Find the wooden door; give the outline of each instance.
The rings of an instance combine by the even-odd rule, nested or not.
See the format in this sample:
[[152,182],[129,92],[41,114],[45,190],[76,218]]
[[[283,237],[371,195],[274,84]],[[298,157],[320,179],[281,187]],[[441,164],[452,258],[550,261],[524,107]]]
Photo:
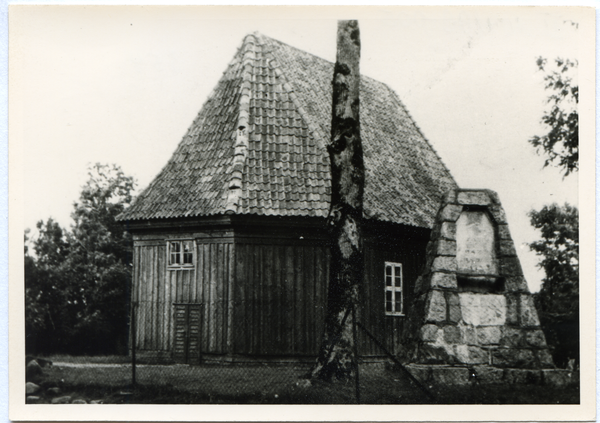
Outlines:
[[175,324],[174,337],[173,358],[177,363],[195,364],[199,364],[201,359],[200,344],[202,308],[202,304],[198,303],[173,303],[174,313],[174,320]]

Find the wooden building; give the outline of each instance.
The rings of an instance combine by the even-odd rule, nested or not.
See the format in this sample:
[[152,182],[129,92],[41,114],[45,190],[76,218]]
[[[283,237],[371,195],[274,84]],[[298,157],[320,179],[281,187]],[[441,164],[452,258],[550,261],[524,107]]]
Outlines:
[[[329,207],[330,187],[329,159],[326,148],[330,132],[332,63],[259,34],[248,35],[166,166],[120,218],[134,237],[134,273],[132,301],[136,302],[136,349],[171,356],[179,361],[195,363],[211,359],[238,360],[311,359],[317,354],[322,332],[328,276],[328,252],[325,222]],[[363,76],[361,80],[361,130],[366,171],[365,201],[365,280],[360,320],[390,351],[399,351],[407,307],[412,300],[414,283],[424,265],[426,244],[443,193],[457,186],[451,175],[416,125],[395,93],[384,84]],[[378,356],[383,353],[367,338],[361,335],[359,351],[362,356]]]

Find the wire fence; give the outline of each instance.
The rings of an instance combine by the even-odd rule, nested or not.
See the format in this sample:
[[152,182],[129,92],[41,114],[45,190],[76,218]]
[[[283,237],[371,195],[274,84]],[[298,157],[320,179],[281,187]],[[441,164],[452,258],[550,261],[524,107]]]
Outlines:
[[43,375],[31,381],[41,385],[40,391],[27,395],[27,403],[155,403],[189,404],[216,403],[241,404],[249,403],[264,404],[414,404],[435,402],[433,397],[371,333],[358,322],[352,326],[355,341],[360,330],[370,337],[382,351],[378,358],[357,356],[355,378],[346,382],[326,383],[309,377],[316,359],[308,357],[303,360],[286,361],[277,357],[253,359],[210,356],[193,352],[199,347],[193,341],[199,336],[196,330],[188,326],[174,336],[182,344],[169,353],[158,354],[136,348],[136,304],[131,308],[131,347],[129,356],[75,357],[56,357],[52,366],[43,369]]
[[[121,403],[140,404],[460,404],[579,403],[579,384],[566,389],[562,385],[550,386],[534,381],[504,380],[503,384],[479,384],[477,378],[471,378],[457,390],[452,381],[431,377],[423,384],[413,376],[382,342],[354,318],[353,334],[356,342],[359,333],[363,340],[367,338],[377,347],[377,356],[357,356],[355,378],[344,382],[327,383],[309,376],[316,359],[308,357],[304,360],[285,361],[280,357],[258,357],[255,362],[249,357],[213,356],[203,353],[196,355],[174,350],[162,354],[138,349],[136,343],[136,305],[132,309],[130,355],[110,356],[68,356],[54,355],[49,359],[28,357],[26,369],[27,389],[25,399],[27,403],[82,404],[117,404]],[[194,349],[193,338],[199,334],[189,328],[178,335],[184,349]],[[507,369],[505,376],[510,376],[517,369]],[[522,375],[536,372],[523,369]]]
[[[302,362],[286,362],[273,358],[267,362],[264,358],[256,362],[240,360],[230,361],[225,357],[220,363],[212,357],[204,358],[198,348],[198,328],[189,325],[176,330],[173,350],[170,356],[146,356],[140,358],[133,341],[131,352],[131,387],[133,391],[150,387],[170,387],[198,395],[195,400],[234,402],[342,403],[402,403],[409,400],[413,403],[435,403],[434,395],[422,384],[361,324],[353,318],[353,334],[356,347],[358,330],[365,333],[379,347],[381,355],[377,358],[370,357],[363,359],[358,354],[358,348],[354,351],[357,363],[354,380],[330,385],[310,379],[310,372],[314,365],[314,359]],[[195,313],[193,308],[175,305],[175,320],[180,315]],[[131,340],[136,340],[135,314],[136,310],[135,304],[132,308]]]
[[[312,366],[304,364],[266,365],[235,364],[231,365],[136,364],[136,384],[132,384],[132,364],[94,363],[76,362],[58,362],[48,371],[49,379],[56,381],[55,385],[42,384],[45,393],[39,398],[28,398],[32,401],[47,403],[57,399],[71,403],[80,398],[89,403],[217,404],[357,404],[356,386],[353,380],[347,383],[328,383],[305,379]],[[408,404],[431,403],[421,394],[397,371],[391,368],[379,369],[369,363],[361,363],[359,388],[361,404]]]

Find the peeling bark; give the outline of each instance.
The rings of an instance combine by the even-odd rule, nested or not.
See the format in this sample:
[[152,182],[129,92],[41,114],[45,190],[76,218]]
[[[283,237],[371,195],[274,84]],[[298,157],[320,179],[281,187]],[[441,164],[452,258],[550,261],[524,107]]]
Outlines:
[[338,21],[336,64],[334,68],[333,85],[331,141],[327,148],[330,156],[332,184],[331,205],[328,220],[331,244],[331,258],[328,295],[324,334],[317,362],[311,372],[311,377],[327,380],[347,380],[356,376],[357,364],[354,325],[364,271],[361,228],[363,209],[364,169],[359,120],[359,82],[360,36],[357,20]]

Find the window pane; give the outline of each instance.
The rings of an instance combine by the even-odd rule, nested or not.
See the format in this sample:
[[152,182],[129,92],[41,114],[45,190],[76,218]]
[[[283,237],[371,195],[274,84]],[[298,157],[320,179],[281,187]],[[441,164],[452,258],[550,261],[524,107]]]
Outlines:
[[186,252],[191,252],[192,250],[191,241],[184,241],[183,244],[183,251]]
[[391,314],[402,313],[402,265],[399,263],[385,263],[385,306],[386,314]]
[[193,262],[193,254],[190,252],[186,252],[183,254],[184,258],[184,264],[192,264]]
[[175,253],[180,251],[180,242],[171,242],[171,253]]
[[170,264],[179,264],[180,262],[180,257],[179,253],[173,253],[169,256],[171,257],[170,262]]
[[402,292],[397,292],[396,295],[396,311],[398,312],[402,312],[403,295]]

